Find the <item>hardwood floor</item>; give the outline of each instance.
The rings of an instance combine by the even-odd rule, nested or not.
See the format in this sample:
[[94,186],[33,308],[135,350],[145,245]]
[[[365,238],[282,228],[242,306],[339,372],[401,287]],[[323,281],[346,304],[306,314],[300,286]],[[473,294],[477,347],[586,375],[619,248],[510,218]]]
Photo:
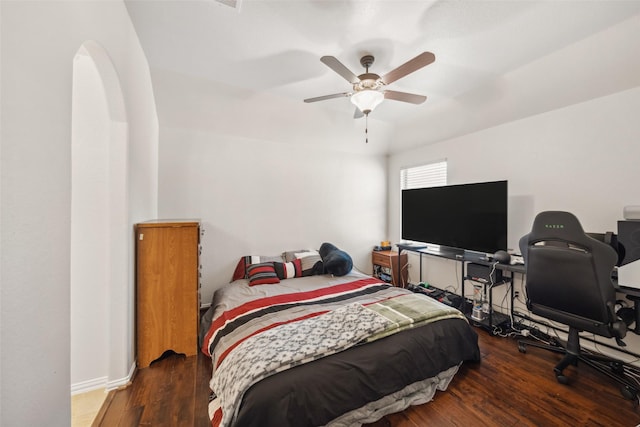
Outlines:
[[[552,370],[561,356],[554,353],[530,347],[526,354],[519,354],[515,340],[492,336],[477,328],[482,358],[480,363],[463,365],[446,392],[437,392],[433,401],[424,405],[409,408],[401,413],[389,415],[368,427],[474,426],[625,426],[632,427],[640,424],[640,409],[620,394],[618,385],[586,366],[570,367],[564,371],[571,381],[570,385],[558,384]],[[208,359],[202,355],[187,358],[174,355],[138,371],[131,387],[111,393],[93,425],[98,427],[161,426],[207,426],[208,381],[211,370]]]
[[200,353],[196,356],[186,357],[178,355],[173,355],[153,363],[152,365],[137,372],[132,383],[129,387],[111,392],[92,426],[110,427],[143,426],[209,426],[207,407],[209,394],[208,382],[211,377],[210,360]]

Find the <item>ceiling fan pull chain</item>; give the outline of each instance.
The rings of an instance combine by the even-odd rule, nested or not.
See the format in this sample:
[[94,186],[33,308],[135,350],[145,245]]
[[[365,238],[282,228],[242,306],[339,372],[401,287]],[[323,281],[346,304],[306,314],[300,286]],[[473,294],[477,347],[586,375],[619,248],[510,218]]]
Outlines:
[[366,114],[365,117],[365,142],[368,143],[368,114]]

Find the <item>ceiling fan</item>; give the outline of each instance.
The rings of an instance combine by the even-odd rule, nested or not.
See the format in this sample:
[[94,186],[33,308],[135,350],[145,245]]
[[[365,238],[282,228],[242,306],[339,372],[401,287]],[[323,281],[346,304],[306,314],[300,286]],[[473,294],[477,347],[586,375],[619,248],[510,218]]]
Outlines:
[[384,99],[388,99],[416,104],[421,104],[426,100],[426,96],[384,89],[384,87],[409,74],[434,62],[436,56],[430,52],[424,52],[381,77],[377,74],[369,72],[369,68],[373,63],[375,58],[371,55],[365,55],[360,60],[361,65],[367,69],[365,73],[357,76],[333,56],[324,56],[319,60],[352,84],[352,91],[305,99],[304,102],[308,103],[343,97],[349,97],[352,102],[357,107],[353,118],[359,118],[372,112]]

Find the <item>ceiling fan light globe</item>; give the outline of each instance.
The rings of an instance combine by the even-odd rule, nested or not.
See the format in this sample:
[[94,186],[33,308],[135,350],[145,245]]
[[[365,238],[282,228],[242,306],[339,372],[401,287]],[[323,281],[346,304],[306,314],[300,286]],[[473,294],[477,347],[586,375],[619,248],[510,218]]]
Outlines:
[[383,101],[384,97],[384,93],[374,90],[363,90],[353,94],[350,98],[351,102],[364,114],[368,114],[372,111]]

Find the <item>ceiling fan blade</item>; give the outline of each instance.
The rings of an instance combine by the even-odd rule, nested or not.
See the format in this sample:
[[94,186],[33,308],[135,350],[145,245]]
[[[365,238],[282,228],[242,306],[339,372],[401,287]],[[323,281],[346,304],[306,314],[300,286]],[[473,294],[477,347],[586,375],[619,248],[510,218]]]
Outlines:
[[382,77],[382,81],[387,85],[413,72],[434,62],[435,60],[435,55],[430,52],[424,52],[419,55],[386,74]]
[[357,83],[361,80],[352,72],[337,59],[332,56],[323,56],[320,60],[338,74],[344,78],[348,81],[353,84]]
[[351,95],[351,93],[349,92],[345,92],[343,93],[339,93],[328,95],[317,97],[305,99],[304,98],[304,102],[307,103],[315,102],[330,99],[342,97],[347,97]]
[[354,113],[354,119],[358,119],[364,117],[364,115],[360,110],[360,109],[356,107]]
[[427,98],[426,96],[413,94],[409,93],[395,91],[389,90],[385,90],[384,95],[385,99],[388,99],[416,104],[420,104],[424,102]]

